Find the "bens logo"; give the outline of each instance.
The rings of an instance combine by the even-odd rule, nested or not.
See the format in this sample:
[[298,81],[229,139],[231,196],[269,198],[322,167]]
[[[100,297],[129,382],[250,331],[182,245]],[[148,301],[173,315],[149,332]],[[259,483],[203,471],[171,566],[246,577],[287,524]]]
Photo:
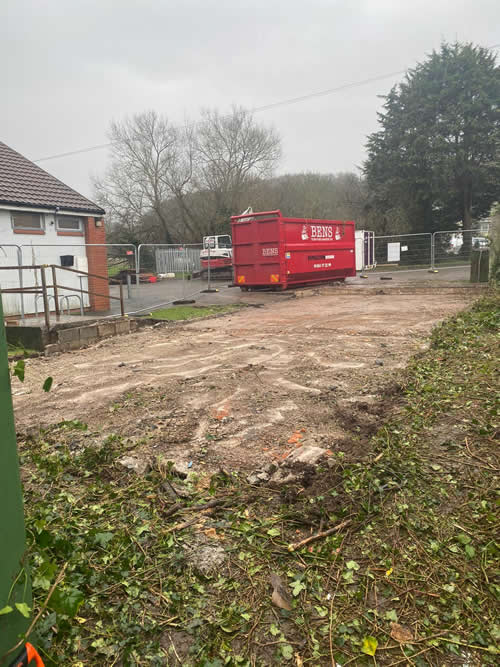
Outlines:
[[301,236],[301,241],[306,241],[310,240],[314,241],[327,240],[340,240],[341,236],[339,227],[334,228],[332,225],[308,225],[304,224],[302,227]]
[[311,240],[332,240],[334,236],[333,231],[333,227],[328,226],[311,225]]
[[269,248],[263,248],[262,251],[262,255],[265,256],[278,256],[278,248],[276,247],[273,247]]

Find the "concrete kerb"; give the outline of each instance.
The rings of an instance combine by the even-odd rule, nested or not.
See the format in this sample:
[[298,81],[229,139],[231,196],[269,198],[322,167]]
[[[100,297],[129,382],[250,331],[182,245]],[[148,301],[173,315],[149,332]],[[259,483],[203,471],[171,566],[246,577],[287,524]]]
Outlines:
[[53,353],[79,349],[86,346],[91,345],[104,339],[136,331],[140,324],[129,318],[125,318],[120,320],[94,321],[85,322],[79,326],[69,325],[57,325],[50,330],[50,343],[45,346],[45,354],[48,355]]

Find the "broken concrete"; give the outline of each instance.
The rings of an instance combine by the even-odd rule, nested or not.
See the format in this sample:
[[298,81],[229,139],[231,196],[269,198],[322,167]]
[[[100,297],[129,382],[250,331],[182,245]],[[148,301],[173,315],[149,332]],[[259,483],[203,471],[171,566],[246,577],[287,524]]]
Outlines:
[[133,471],[139,475],[143,475],[147,473],[151,467],[149,459],[141,459],[134,457],[130,456],[126,456],[121,458],[118,462],[123,466]]
[[206,576],[210,576],[220,571],[220,569],[225,563],[227,559],[227,554],[222,546],[214,544],[205,544],[198,542],[191,546],[187,544],[183,545],[186,550],[186,557],[193,567],[200,573]]
[[327,456],[325,449],[314,446],[303,446],[291,452],[283,464],[285,467],[291,466],[296,463],[314,466]]

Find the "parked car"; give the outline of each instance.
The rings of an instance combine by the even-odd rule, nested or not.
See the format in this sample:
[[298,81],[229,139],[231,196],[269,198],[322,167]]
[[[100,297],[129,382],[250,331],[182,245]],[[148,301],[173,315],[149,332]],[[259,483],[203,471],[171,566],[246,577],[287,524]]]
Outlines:
[[489,241],[487,238],[483,237],[473,237],[472,240],[472,247],[477,249],[490,247],[489,246]]

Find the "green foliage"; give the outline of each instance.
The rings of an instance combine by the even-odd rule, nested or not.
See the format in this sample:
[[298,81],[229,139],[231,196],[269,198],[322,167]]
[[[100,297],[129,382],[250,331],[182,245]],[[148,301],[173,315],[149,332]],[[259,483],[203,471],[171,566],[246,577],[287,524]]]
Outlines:
[[8,347],[8,355],[9,359],[20,357],[35,357],[40,355],[40,351],[30,349],[20,345],[10,344],[9,342]]
[[24,382],[25,376],[25,361],[23,360],[18,360],[14,366],[12,372],[14,376],[18,378],[21,382]]
[[26,618],[30,618],[31,612],[31,608],[25,603],[15,603],[15,606],[18,611]]
[[53,383],[53,378],[50,376],[46,378],[43,384],[43,391],[48,392],[50,391]]
[[468,44],[444,44],[438,52],[434,51],[426,60],[408,72],[403,82],[392,89],[386,98],[383,112],[378,116],[382,128],[368,138],[368,159],[365,165],[365,172],[378,212],[386,216],[396,209],[404,209],[408,226],[414,232],[450,229],[461,219],[468,230],[471,226],[472,217],[478,218],[488,213],[498,194],[497,184],[500,177],[500,158],[498,152],[500,136],[500,68],[496,65],[494,54],[486,49]]

